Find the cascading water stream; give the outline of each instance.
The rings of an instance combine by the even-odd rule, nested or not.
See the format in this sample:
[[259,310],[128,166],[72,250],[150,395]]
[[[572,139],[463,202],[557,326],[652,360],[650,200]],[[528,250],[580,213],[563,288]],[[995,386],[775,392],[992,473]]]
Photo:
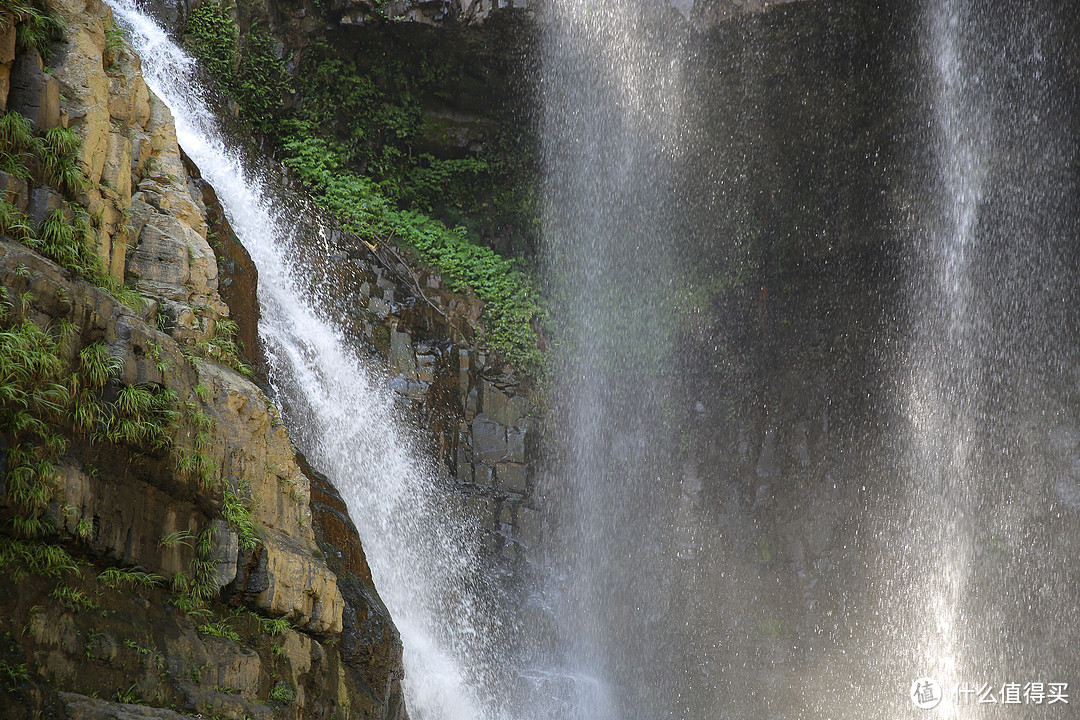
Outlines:
[[[971,84],[972,73],[966,62],[969,23],[958,0],[933,4],[926,12],[927,49],[933,74],[930,78],[937,178],[929,183],[940,190],[941,218],[929,229],[918,273],[928,280],[917,289],[916,302],[920,309],[915,338],[914,365],[907,402],[913,456],[907,461],[913,487],[910,503],[923,520],[913,528],[913,546],[933,572],[918,578],[914,605],[925,629],[911,639],[921,656],[914,661],[943,686],[952,687],[959,683],[963,606],[972,550],[972,510],[978,470],[976,441],[982,429],[977,407],[981,381],[978,339],[979,312],[972,257],[976,252],[978,215],[982,199],[985,170],[985,137],[990,131],[987,118],[980,116]],[[940,713],[952,713],[952,698],[945,698]]]
[[[318,260],[336,250],[326,234],[308,233],[273,181],[251,171],[222,139],[194,81],[190,60],[128,0],[110,0],[143,60],[147,82],[172,110],[183,148],[213,184],[239,237],[259,268],[260,331],[294,439],[344,495],[361,534],[377,585],[404,639],[409,711],[415,720],[702,720],[709,717],[895,719],[911,702],[904,695],[911,679],[932,674],[940,682],[1065,679],[1062,660],[1076,649],[1044,641],[1042,627],[1074,639],[1070,510],[1080,510],[1067,382],[1077,363],[1056,343],[1076,329],[1071,307],[1079,294],[1068,273],[1048,274],[1043,266],[1075,267],[1071,218],[1054,196],[1075,196],[1075,144],[1060,128],[1075,120],[1041,80],[1047,70],[1040,39],[1058,33],[1057,16],[1014,4],[979,18],[963,0],[922,3],[917,23],[923,83],[902,105],[921,103],[917,152],[926,153],[926,172],[889,183],[914,187],[900,239],[910,262],[903,290],[912,318],[892,381],[896,396],[881,402],[901,417],[900,428],[871,428],[888,438],[865,440],[876,416],[862,405],[831,406],[792,429],[769,388],[741,406],[739,394],[683,386],[674,375],[695,363],[719,374],[751,356],[751,371],[731,373],[749,386],[820,369],[783,356],[805,352],[774,323],[781,316],[782,279],[797,285],[844,252],[831,246],[803,255],[799,221],[784,217],[789,188],[755,185],[750,201],[740,191],[791,148],[770,146],[792,109],[765,107],[796,95],[775,94],[752,37],[717,39],[742,48],[740,59],[693,58],[686,35],[663,2],[559,0],[544,7],[540,102],[546,279],[560,330],[539,494],[545,519],[541,567],[534,567],[546,614],[535,637],[517,627],[457,502],[445,493],[395,417],[394,399],[329,320]],[[702,357],[680,358],[681,283],[699,253],[734,259],[730,268],[711,256],[713,313],[742,328],[716,330]],[[804,379],[825,386],[791,392],[841,395],[861,378]],[[527,669],[507,653],[507,636],[534,647]],[[812,269],[783,278],[775,259],[797,257]],[[826,364],[843,367],[841,346],[818,339]],[[687,217],[680,191],[691,188],[705,217]],[[704,150],[742,139],[744,158]],[[686,80],[696,61],[707,69],[696,86]],[[776,224],[795,225],[791,250]],[[841,414],[863,411],[867,417],[843,425]],[[728,353],[724,342],[735,337],[748,346]],[[790,450],[786,466],[779,438],[786,432]],[[753,239],[731,252],[738,231]]]
[[[912,670],[935,678],[944,694],[935,712],[942,717],[985,717],[991,708],[960,692],[989,675],[997,679],[999,696],[1006,682],[1065,671],[1060,659],[1033,644],[1027,620],[1015,620],[1019,607],[1037,613],[1068,602],[1060,585],[1033,599],[1016,579],[1038,571],[1024,565],[1047,552],[1048,541],[1025,531],[1054,505],[1046,441],[1064,414],[1054,389],[1066,387],[1060,363],[1070,354],[1067,325],[1059,309],[1076,288],[1068,276],[1066,213],[1051,199],[1074,184],[1063,171],[1062,159],[1075,151],[1065,127],[1063,98],[1055,95],[1041,46],[1061,17],[1054,8],[1001,7],[990,13],[976,3],[954,0],[925,4],[922,21],[930,107],[930,171],[918,181],[931,192],[920,206],[911,297],[915,317],[905,409],[909,423],[906,502],[897,511],[906,515],[897,544],[908,567],[895,572],[913,585],[898,595],[908,604],[897,637],[910,644]],[[994,628],[1017,627],[1011,641],[994,632]],[[1043,655],[1042,667],[1031,662],[1034,655]]]
[[303,267],[300,257],[331,256],[325,231],[305,232],[304,212],[260,174],[251,172],[238,153],[225,141],[195,79],[193,63],[132,0],[115,0],[111,6],[142,60],[146,83],[172,111],[180,144],[212,184],[236,233],[259,270],[260,336],[270,362],[273,385],[286,402],[291,433],[312,464],[331,477],[346,502],[358,528],[378,588],[403,638],[406,700],[414,719],[474,720],[494,717],[496,692],[479,697],[474,688],[495,686],[492,645],[501,637],[498,619],[488,605],[498,597],[482,570],[470,524],[453,512],[453,497],[437,488],[433,475],[396,417],[394,397],[378,374],[368,369],[325,315],[329,299],[320,295],[317,267]]

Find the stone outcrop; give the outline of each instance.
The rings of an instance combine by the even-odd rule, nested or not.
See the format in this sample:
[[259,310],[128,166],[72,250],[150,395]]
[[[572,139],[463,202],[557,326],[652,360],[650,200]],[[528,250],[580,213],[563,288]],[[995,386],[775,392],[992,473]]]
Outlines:
[[[10,532],[24,508],[6,474],[20,436],[0,430],[0,459],[6,471],[0,506],[0,573],[19,582],[4,582],[0,597],[5,635],[0,661],[12,679],[0,688],[0,703],[17,717],[128,718],[241,717],[262,718],[402,718],[400,640],[367,575],[340,577],[327,561],[318,518],[313,517],[310,486],[275,407],[259,387],[239,372],[241,357],[220,351],[230,300],[242,310],[245,339],[254,339],[254,270],[229,231],[211,190],[184,164],[169,111],[145,86],[137,56],[113,40],[111,12],[100,1],[56,1],[47,8],[64,22],[64,39],[53,43],[47,69],[37,49],[10,51],[15,29],[0,33],[0,91],[7,108],[27,116],[36,132],[69,128],[80,139],[77,162],[89,181],[75,193],[54,188],[34,166],[27,179],[3,173],[4,200],[25,215],[35,233],[50,210],[88,215],[88,236],[113,281],[126,282],[146,298],[137,310],[12,238],[0,238],[0,284],[5,302],[3,329],[25,322],[42,329],[71,328],[59,360],[75,368],[81,351],[100,346],[117,364],[98,401],[117,414],[121,395],[133,388],[169,403],[172,420],[160,420],[168,438],[153,443],[76,430],[74,418],[58,418],[55,432],[66,439],[54,466],[45,515],[53,530],[29,539]],[[355,529],[347,522],[336,530],[334,562],[350,568],[365,563]],[[41,550],[68,553],[72,561],[53,573],[24,559]]]
[[471,296],[449,291],[438,275],[388,247],[370,248],[345,234],[330,229],[335,239],[330,291],[348,311],[339,320],[350,335],[368,347],[373,360],[385,370],[390,388],[398,393],[420,425],[429,431],[431,456],[441,460],[442,469],[461,494],[466,513],[483,531],[484,545],[490,555],[517,569],[528,550],[539,548],[539,524],[532,477],[539,450],[539,411],[532,380],[521,376],[483,346],[482,303]]

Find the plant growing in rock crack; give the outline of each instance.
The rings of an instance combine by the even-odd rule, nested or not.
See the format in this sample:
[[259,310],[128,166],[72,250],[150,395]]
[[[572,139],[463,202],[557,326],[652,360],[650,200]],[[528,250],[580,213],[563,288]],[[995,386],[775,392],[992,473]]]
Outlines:
[[105,60],[105,70],[113,70],[117,68],[119,61],[125,50],[125,44],[123,34],[118,25],[110,18],[105,25],[105,37],[106,43],[104,60]]
[[44,61],[50,56],[50,41],[62,39],[64,27],[63,22],[51,14],[42,4],[29,2],[25,0],[4,0],[0,5],[0,30],[16,26],[16,45],[21,49],[36,48]]
[[108,408],[110,413],[94,437],[97,441],[107,440],[116,444],[124,444],[134,447],[143,447],[156,452],[169,451],[173,446],[173,436],[180,413],[178,409],[179,401],[173,390],[154,385],[121,385],[114,401]]
[[226,619],[219,619],[218,621],[205,623],[198,626],[197,629],[200,634],[207,636],[217,637],[230,640],[237,643],[241,643],[242,639],[238,632],[230,625]]
[[226,484],[223,491],[222,517],[237,530],[240,549],[246,553],[253,552],[260,540],[257,527],[252,517],[253,492],[251,488],[250,480],[243,478],[237,482],[237,487],[235,491]]
[[20,684],[29,680],[30,674],[26,663],[8,664],[10,663],[0,663],[0,681],[8,692],[14,692]]
[[185,545],[191,548],[191,541],[195,538],[192,534],[185,530],[177,530],[161,537],[158,544],[160,548],[171,549],[181,545]]
[[276,636],[284,634],[289,631],[294,629],[290,621],[285,616],[271,619],[262,619],[262,629],[265,634]]
[[50,592],[50,596],[60,602],[71,610],[91,610],[96,608],[96,604],[81,590],[63,584],[59,584]]
[[137,685],[133,684],[126,689],[117,690],[113,697],[116,702],[127,704],[143,704],[143,700],[139,691]]
[[52,498],[56,476],[53,463],[66,450],[67,440],[58,430],[70,404],[72,377],[63,358],[60,342],[35,324],[25,320],[8,330],[0,332],[0,429],[9,439],[7,458],[7,494],[21,512],[11,519],[17,533],[29,537],[45,534],[51,528],[45,511]]
[[125,590],[150,589],[161,586],[164,582],[164,578],[155,574],[146,572],[137,566],[126,569],[113,567],[105,569],[96,578],[105,586],[115,590]]
[[295,690],[290,684],[283,680],[279,680],[270,691],[269,698],[271,701],[283,704],[291,704],[295,698]]
[[14,111],[9,111],[0,116],[0,169],[18,178],[29,179],[31,175],[27,165],[27,160],[30,154],[38,148],[38,139],[32,135],[32,128],[29,119]]
[[[220,469],[210,456],[212,438],[211,431],[214,426],[214,420],[199,408],[198,404],[193,401],[188,401],[182,404],[183,415],[189,427],[187,432],[192,440],[193,450],[177,444],[173,449],[175,467],[178,472],[187,477],[197,479],[201,488],[207,490],[215,487],[220,476]],[[195,389],[196,396],[199,390],[198,385]]]
[[47,181],[67,196],[73,197],[88,189],[90,182],[78,159],[81,143],[73,129],[56,127],[47,130],[41,142],[39,151]]
[[246,377],[252,377],[252,370],[242,359],[243,350],[242,344],[235,336],[238,328],[234,320],[226,318],[220,318],[215,323],[214,331],[211,337],[198,343],[198,348],[207,358],[229,366],[236,370]]
[[216,533],[213,525],[209,525],[197,535],[195,546],[195,556],[191,562],[189,572],[175,573],[171,581],[173,605],[188,615],[211,615],[205,605],[217,595],[218,589],[216,582],[216,563],[212,558]]
[[[6,200],[0,200],[0,232],[16,239],[75,273],[107,290],[123,303],[137,310],[146,302],[137,292],[109,275],[97,250],[92,222],[86,210],[76,203],[65,203],[62,208],[55,208],[35,231],[25,216]],[[68,197],[74,197],[89,188],[89,180],[82,168],[79,158],[80,142],[73,130],[62,128],[49,129],[41,138],[33,135],[29,120],[15,111],[0,115],[0,169],[20,178],[29,179],[28,158],[36,155],[40,160],[46,180]]]
[[56,578],[69,573],[78,572],[80,564],[65,549],[59,546],[34,540],[24,540],[8,537],[0,536],[0,567],[13,581],[18,581],[25,572],[43,577]]

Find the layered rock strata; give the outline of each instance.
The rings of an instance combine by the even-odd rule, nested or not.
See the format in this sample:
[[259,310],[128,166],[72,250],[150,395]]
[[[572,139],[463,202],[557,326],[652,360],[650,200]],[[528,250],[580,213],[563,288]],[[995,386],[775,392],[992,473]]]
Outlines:
[[[0,105],[29,119],[39,138],[58,128],[78,138],[75,161],[86,180],[64,187],[28,158],[26,170],[0,174],[6,208],[23,213],[25,232],[10,224],[0,243],[0,283],[5,301],[1,330],[46,338],[74,390],[101,414],[86,430],[75,409],[50,417],[48,434],[60,447],[38,479],[48,500],[44,509],[29,511],[15,474],[17,457],[47,453],[19,429],[17,408],[1,406],[0,455],[5,471],[0,507],[0,571],[7,579],[0,591],[0,670],[0,705],[19,717],[402,718],[400,640],[367,574],[355,528],[339,523],[328,541],[321,512],[312,512],[311,491],[277,411],[262,390],[244,375],[222,294],[243,307],[249,339],[254,277],[205,185],[187,172],[169,111],[143,83],[138,59],[119,39],[109,11],[100,1],[49,1],[44,10],[61,21],[62,37],[50,43],[47,61],[35,47],[15,47],[16,22],[0,34],[0,61],[10,92],[0,92]],[[37,252],[56,217],[80,226],[115,284],[126,281],[133,306]],[[80,391],[77,378],[88,351],[109,358],[110,373],[96,392]],[[151,417],[138,418],[124,403],[152,397]],[[45,530],[22,531],[28,516],[44,524]],[[226,236],[219,255],[208,241]],[[146,300],[132,301],[132,287]]]

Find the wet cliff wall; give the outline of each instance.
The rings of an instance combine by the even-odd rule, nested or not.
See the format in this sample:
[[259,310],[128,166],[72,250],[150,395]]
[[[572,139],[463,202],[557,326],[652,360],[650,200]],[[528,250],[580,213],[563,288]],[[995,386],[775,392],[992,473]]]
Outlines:
[[[103,3],[3,4],[3,185],[0,261],[2,380],[0,457],[3,467],[0,542],[2,629],[0,703],[9,717],[303,717],[402,718],[400,640],[371,582],[357,535],[332,486],[303,472],[276,409],[251,378],[250,363],[236,336],[252,338],[254,270],[230,235],[211,192],[182,158],[168,110],[145,87],[138,64]],[[223,297],[240,312],[238,328]]]

